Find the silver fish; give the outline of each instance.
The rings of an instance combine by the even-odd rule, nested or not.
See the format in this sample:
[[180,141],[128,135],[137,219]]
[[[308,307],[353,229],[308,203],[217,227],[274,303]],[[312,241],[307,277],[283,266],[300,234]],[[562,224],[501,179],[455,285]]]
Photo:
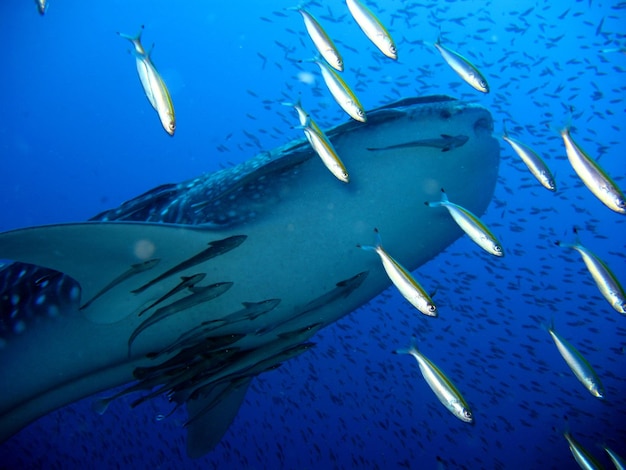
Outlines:
[[626,214],[626,198],[618,186],[604,170],[572,139],[568,128],[564,128],[561,133],[565,146],[568,159],[574,170],[588,189],[605,205],[612,210],[621,214]]
[[441,44],[439,40],[434,45],[435,47],[440,53],[447,64],[467,83],[480,92],[487,93],[489,92],[489,87],[487,81],[480,71],[467,59],[460,54],[452,50]]

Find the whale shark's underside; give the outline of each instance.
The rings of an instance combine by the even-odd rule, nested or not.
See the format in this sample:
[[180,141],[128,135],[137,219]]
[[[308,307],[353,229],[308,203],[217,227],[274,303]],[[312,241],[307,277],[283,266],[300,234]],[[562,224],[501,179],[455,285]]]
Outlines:
[[[367,112],[368,123],[349,122],[326,131],[351,176],[349,185],[338,181],[324,166],[304,138],[235,166],[179,184],[163,185],[83,223],[28,228],[0,234],[0,258],[13,261],[0,269],[0,349],[3,392],[0,396],[0,442],[48,412],[89,395],[126,383],[136,405],[161,394],[187,410],[187,454],[194,458],[209,452],[219,441],[234,418],[252,378],[311,348],[309,340],[318,330],[358,308],[390,285],[378,258],[355,247],[374,242],[374,227],[379,228],[386,250],[412,271],[451,244],[461,233],[446,212],[425,207],[424,201],[438,199],[442,187],[455,201],[479,215],[484,212],[493,194],[499,162],[499,145],[492,135],[492,119],[487,110],[443,96],[405,99]],[[95,410],[104,412],[109,398],[94,401]]]

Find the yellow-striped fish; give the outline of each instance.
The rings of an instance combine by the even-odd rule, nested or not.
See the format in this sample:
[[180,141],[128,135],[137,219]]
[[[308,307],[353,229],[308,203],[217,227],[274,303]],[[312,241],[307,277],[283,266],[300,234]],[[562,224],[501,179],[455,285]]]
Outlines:
[[143,24],[142,28],[136,36],[132,36],[121,33],[116,33],[121,37],[130,41],[134,47],[133,53],[136,60],[137,71],[145,93],[150,103],[157,113],[164,129],[169,135],[173,136],[176,128],[176,120],[173,105],[170,94],[165,83],[156,69],[150,58],[150,52],[146,52],[141,42],[141,35],[143,31]]
[[568,159],[574,170],[585,185],[599,200],[609,208],[614,211],[621,214],[626,214],[626,200],[624,195],[617,185],[605,171],[581,148],[575,143],[570,134],[569,128],[564,128],[561,133],[565,146]]
[[589,363],[577,349],[555,331],[552,324],[547,329],[561,355],[576,377],[594,397],[604,399],[604,389],[599,378]]
[[556,191],[556,182],[551,172],[546,164],[540,156],[536,152],[526,145],[509,136],[505,126],[504,131],[503,140],[507,142],[513,149],[526,165],[535,178],[540,182],[542,186],[551,191]]
[[489,87],[486,79],[476,67],[467,59],[458,53],[442,45],[439,39],[434,45],[440,53],[448,65],[467,83],[480,92],[487,93],[489,92]]
[[422,313],[425,315],[434,317],[437,316],[437,308],[432,299],[424,289],[413,277],[410,273],[383,249],[380,235],[377,228],[375,230],[377,241],[375,246],[361,245],[356,246],[367,251],[375,251],[379,256],[387,275],[403,296],[407,300]]
[[341,55],[332,40],[314,16],[304,9],[299,7],[293,8],[293,9],[299,12],[303,18],[306,29],[316,48],[324,59],[335,69],[341,72],[345,66]]
[[622,314],[626,314],[626,295],[623,288],[609,267],[591,251],[583,246],[578,242],[572,244],[568,244],[557,241],[557,246],[575,249],[581,256],[586,266],[602,295],[616,311]]
[[318,65],[325,83],[334,99],[346,113],[354,119],[361,122],[366,122],[366,116],[363,107],[357,97],[337,72],[332,69],[324,62],[314,59],[313,61]]
[[626,461],[620,456],[615,452],[605,445],[603,445],[603,448],[609,456],[609,457],[613,463],[616,469],[617,470],[626,470]]
[[597,459],[586,449],[573,438],[569,432],[563,434],[569,445],[570,450],[575,460],[583,470],[600,470],[604,468]]
[[401,349],[394,352],[397,354],[410,354],[417,360],[420,370],[426,382],[442,404],[455,416],[464,422],[473,423],[473,416],[469,406],[459,391],[441,369],[419,351],[413,337],[411,345],[408,349]]
[[283,105],[292,106],[297,112],[301,127],[306,137],[313,149],[319,156],[326,167],[340,180],[346,183],[349,183],[349,176],[345,166],[339,157],[330,141],[322,130],[304,109],[301,104],[300,98],[294,103],[290,103],[284,102]]
[[314,150],[328,169],[336,178],[345,183],[349,183],[349,176],[345,166],[339,157],[334,147],[330,141],[309,116],[303,128],[305,136]]
[[375,46],[386,56],[397,61],[397,48],[391,36],[385,27],[371,10],[358,0],[346,0],[346,3],[352,16],[360,28]]
[[501,245],[495,236],[478,217],[468,210],[454,203],[450,202],[443,188],[441,188],[442,196],[441,201],[435,202],[425,202],[425,205],[432,207],[442,206],[446,208],[460,228],[477,244],[482,248],[489,253],[499,257],[505,256]]
[[46,0],[34,0],[37,6],[39,14],[42,15],[44,15],[48,7],[48,1]]
[[310,116],[306,110],[302,107],[300,97],[295,103],[286,102],[280,103],[283,105],[292,107],[296,110],[300,124],[303,127],[307,125],[307,120],[309,126],[319,133],[323,135],[323,132],[316,123]]

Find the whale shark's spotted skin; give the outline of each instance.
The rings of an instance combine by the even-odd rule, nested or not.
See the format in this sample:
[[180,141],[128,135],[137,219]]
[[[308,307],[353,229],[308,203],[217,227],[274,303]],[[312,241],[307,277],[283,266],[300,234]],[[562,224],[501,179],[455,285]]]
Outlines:
[[[303,138],[228,169],[180,183],[160,186],[84,223],[28,228],[0,234],[0,258],[16,261],[0,268],[0,335],[3,357],[2,372],[13,378],[0,396],[0,442],[47,412],[94,393],[134,381],[124,393],[144,392],[133,402],[135,406],[163,393],[189,413],[187,455],[198,457],[214,448],[233,420],[253,377],[312,347],[308,340],[319,330],[359,307],[390,285],[379,262],[355,247],[371,240],[372,229],[377,226],[385,236],[385,243],[408,270],[413,270],[441,251],[462,234],[454,222],[423,205],[443,188],[476,215],[483,213],[492,196],[498,170],[499,144],[492,136],[492,118],[485,109],[438,96],[402,100],[367,112],[368,123],[348,122],[325,132],[350,172],[349,185],[334,179]],[[441,135],[454,136],[465,143],[442,150]],[[108,398],[98,401],[97,411],[105,411]]]

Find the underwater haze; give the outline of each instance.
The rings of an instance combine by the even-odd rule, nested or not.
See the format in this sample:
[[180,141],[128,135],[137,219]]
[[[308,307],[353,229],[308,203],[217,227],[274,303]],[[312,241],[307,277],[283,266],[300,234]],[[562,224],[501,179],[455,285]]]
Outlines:
[[[563,434],[567,431],[608,469],[613,465],[602,445],[626,457],[626,319],[605,300],[578,252],[563,245],[579,243],[603,260],[623,286],[626,282],[626,216],[610,209],[591,193],[569,163],[560,130],[569,126],[573,139],[625,190],[626,2],[589,0],[579,1],[365,1],[396,41],[398,61],[385,57],[362,33],[342,0],[305,2],[341,52],[345,63],[344,77],[367,110],[407,97],[443,94],[485,107],[491,112],[502,153],[495,195],[481,220],[496,234],[507,255],[501,259],[484,252],[466,235],[413,273],[434,295],[440,316],[424,317],[393,287],[313,337],[316,347],[255,378],[232,425],[214,451],[194,461],[185,455],[185,413],[180,409],[164,419],[174,406],[163,396],[131,409],[135,395],[120,397],[102,417],[91,410],[92,397],[50,413],[0,445],[0,468],[264,468],[561,469],[577,467]],[[0,4],[3,111],[0,115],[0,232],[31,226],[83,221],[164,183],[175,183],[231,166],[303,136],[295,112],[281,103],[299,99],[325,130],[350,119],[335,103],[314,63],[306,62],[317,53],[294,2],[275,0],[229,2],[148,0],[95,2],[51,0],[43,16],[31,0],[3,0]],[[176,113],[176,135],[165,133],[138,80],[131,44],[115,33],[137,34],[143,24],[143,42],[169,90]],[[413,335],[423,353],[445,372],[472,408],[474,424],[459,421],[436,399],[412,356],[393,354],[409,346]],[[590,363],[604,385],[604,400],[592,396],[569,368],[546,329],[550,325]],[[543,188],[502,136],[505,132],[536,150],[556,177],[556,192]],[[433,46],[437,41],[467,58],[489,82],[489,93],[481,93],[462,80]],[[3,389],[11,378],[0,375]]]

